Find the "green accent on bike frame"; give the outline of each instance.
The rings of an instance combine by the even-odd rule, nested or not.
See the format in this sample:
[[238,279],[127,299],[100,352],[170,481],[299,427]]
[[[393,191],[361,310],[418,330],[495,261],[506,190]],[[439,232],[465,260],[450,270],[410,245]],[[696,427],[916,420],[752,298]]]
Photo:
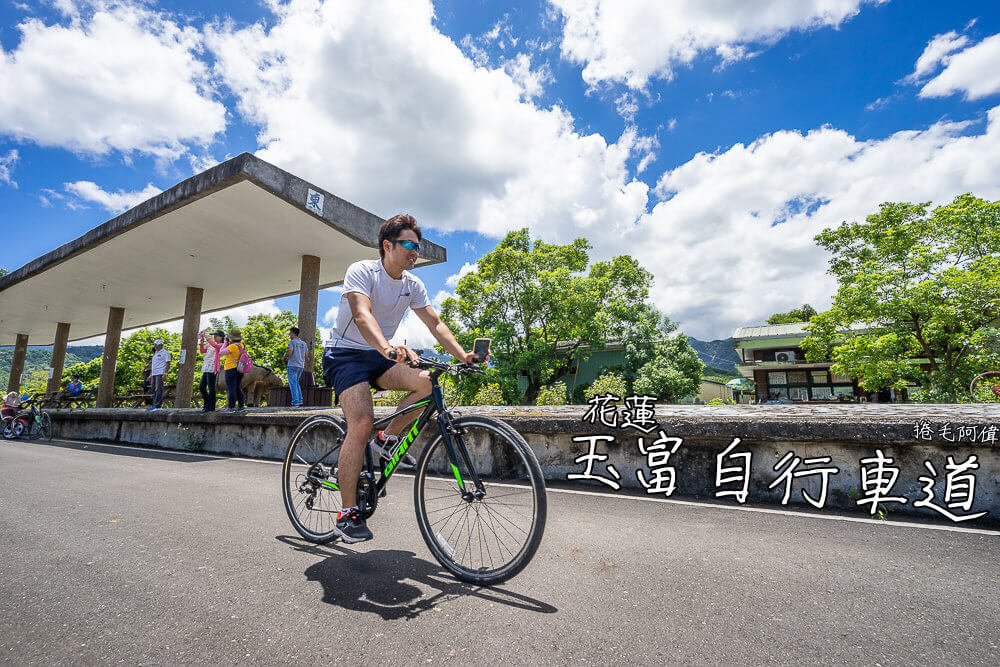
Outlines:
[[384,477],[389,477],[401,458],[408,449],[418,434],[419,421],[414,423],[410,430],[397,448],[392,458],[387,463],[383,471]]
[[465,490],[464,482],[463,481],[459,470],[456,465],[452,462],[451,466],[455,477],[461,489]]
[[335,484],[331,482],[325,481],[321,481],[320,484],[329,488],[339,491],[339,487]]

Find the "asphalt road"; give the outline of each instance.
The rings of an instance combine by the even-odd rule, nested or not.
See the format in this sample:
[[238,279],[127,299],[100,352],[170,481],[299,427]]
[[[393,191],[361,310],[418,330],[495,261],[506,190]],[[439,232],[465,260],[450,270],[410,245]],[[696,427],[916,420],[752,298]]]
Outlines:
[[413,514],[410,477],[396,477],[370,524],[377,538],[362,545],[315,547],[297,539],[281,506],[278,464],[125,448],[21,441],[0,444],[0,662],[20,665],[47,663],[201,664],[350,662],[404,664],[455,662],[554,664],[613,661],[654,664],[811,663],[892,664],[934,663],[997,664],[1000,638],[1000,533],[956,529],[942,524],[924,526],[821,518],[799,513],[761,512],[549,489],[549,521],[542,546],[529,568],[502,586],[484,589],[456,582],[437,565],[421,540]]

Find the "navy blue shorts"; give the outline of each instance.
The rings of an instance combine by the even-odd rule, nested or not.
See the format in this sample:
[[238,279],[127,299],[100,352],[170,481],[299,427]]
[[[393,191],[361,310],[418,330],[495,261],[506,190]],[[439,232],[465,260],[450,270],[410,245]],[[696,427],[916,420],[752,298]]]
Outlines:
[[324,352],[322,360],[324,377],[327,385],[333,388],[338,396],[346,389],[356,384],[363,383],[368,383],[377,389],[383,389],[375,384],[376,379],[397,363],[388,359],[373,349],[365,350],[339,347],[335,348],[327,347]]

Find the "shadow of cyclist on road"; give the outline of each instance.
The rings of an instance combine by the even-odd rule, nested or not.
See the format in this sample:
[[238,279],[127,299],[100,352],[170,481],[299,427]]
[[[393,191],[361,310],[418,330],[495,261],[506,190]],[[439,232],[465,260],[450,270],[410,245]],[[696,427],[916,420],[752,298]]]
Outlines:
[[[553,606],[532,598],[495,587],[486,588],[458,581],[436,564],[417,557],[413,552],[402,550],[373,550],[365,552],[356,552],[335,543],[321,546],[287,536],[278,536],[277,539],[300,551],[323,557],[323,559],[307,568],[304,573],[309,580],[318,581],[323,587],[323,601],[356,611],[376,613],[386,620],[411,619],[450,600],[472,595],[496,603],[541,613],[553,613],[558,610]],[[425,598],[423,591],[416,583],[437,591]]]

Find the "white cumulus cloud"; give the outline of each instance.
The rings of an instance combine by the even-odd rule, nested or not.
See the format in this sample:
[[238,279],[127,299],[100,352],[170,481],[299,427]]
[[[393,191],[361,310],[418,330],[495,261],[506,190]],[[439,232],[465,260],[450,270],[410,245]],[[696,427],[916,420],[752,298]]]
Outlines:
[[[922,87],[919,94],[923,98],[947,96],[960,93],[968,100],[976,100],[1000,93],[1000,34],[996,34],[962,50],[955,50],[968,42],[963,40],[949,55],[942,54],[924,73],[933,70],[937,63],[943,64],[943,69]],[[932,41],[920,59],[924,58],[934,41]],[[921,61],[918,60],[915,75],[921,68]],[[958,39],[951,43],[956,44]]]
[[793,30],[811,30],[824,27],[835,27],[854,16],[864,4],[882,4],[884,0],[684,0],[549,0],[562,14],[564,21],[561,49],[564,58],[584,66],[583,78],[591,86],[605,81],[622,82],[634,89],[644,88],[650,78],[671,79],[678,67],[690,65],[697,56],[713,52],[723,65],[752,56],[749,44],[769,45]]
[[260,128],[258,155],[383,216],[410,211],[424,224],[441,230],[472,229],[494,237],[514,228],[545,223],[554,230],[634,221],[647,205],[648,186],[630,176],[626,163],[637,149],[637,132],[627,131],[612,144],[599,135],[576,131],[573,117],[561,107],[540,108],[530,98],[542,81],[527,74],[522,60],[507,68],[476,64],[434,26],[430,0],[376,0],[364,3],[294,0],[284,4],[271,3],[275,20],[243,28],[220,24],[208,30],[207,42],[217,62],[216,72],[236,96],[240,112]]
[[660,177],[656,191],[665,198],[626,237],[594,241],[607,252],[629,252],[655,274],[654,302],[697,338],[728,336],[736,326],[762,323],[769,315],[808,302],[818,308],[828,307],[836,285],[826,273],[828,257],[812,238],[824,228],[838,225],[845,220],[862,220],[884,201],[899,201],[945,203],[960,193],[971,192],[989,199],[1000,199],[1000,184],[994,176],[1000,171],[1000,106],[989,111],[987,127],[978,134],[969,122],[941,122],[924,130],[902,131],[881,140],[860,141],[843,130],[825,127],[806,132],[783,131],[763,136],[749,145],[738,144],[717,153],[701,153]]
[[936,35],[930,40],[924,50],[915,63],[914,71],[905,79],[909,82],[917,82],[923,80],[932,72],[938,69],[945,57],[951,53],[964,47],[969,43],[969,38],[954,31]]
[[125,191],[109,192],[104,190],[94,182],[88,181],[79,181],[65,184],[65,190],[82,200],[95,203],[112,213],[120,213],[160,193],[160,189],[149,183],[143,190],[133,191]]
[[[82,153],[105,154],[111,151],[146,153],[168,161],[188,151],[189,145],[206,145],[225,128],[225,107],[213,98],[205,64],[198,58],[202,48],[201,33],[140,6],[100,2],[85,19],[72,12],[64,23],[47,24],[36,18],[27,18],[18,26],[22,41],[10,52],[0,49],[0,133],[44,146],[56,146]],[[78,9],[74,2],[60,5],[65,12]]]
[[17,187],[17,183],[12,179],[11,175],[15,164],[19,158],[19,153],[16,149],[12,149],[5,155],[0,156],[0,182],[5,183],[15,188]]
[[460,268],[459,272],[448,277],[445,282],[447,287],[454,289],[457,285],[460,279],[467,274],[477,270],[477,263],[471,262],[467,262]]

